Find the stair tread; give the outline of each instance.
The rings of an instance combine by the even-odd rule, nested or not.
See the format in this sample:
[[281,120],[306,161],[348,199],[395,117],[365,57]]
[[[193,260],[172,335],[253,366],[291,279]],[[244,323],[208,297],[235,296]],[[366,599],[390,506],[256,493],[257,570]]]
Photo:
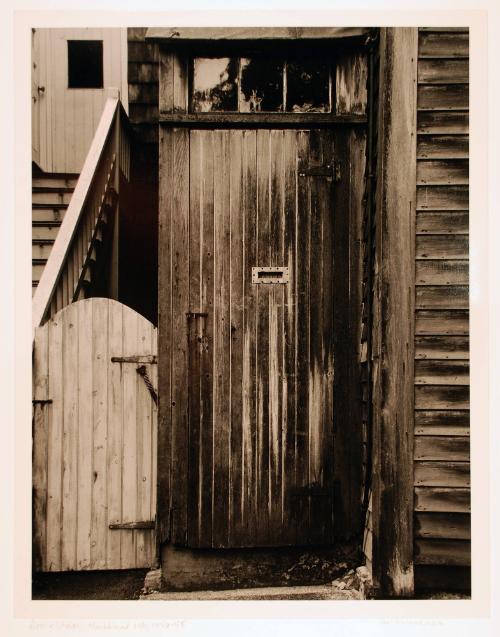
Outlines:
[[74,193],[74,187],[52,186],[32,186],[32,193],[52,193],[56,194],[67,193]]
[[32,223],[32,227],[42,227],[46,226],[49,227],[56,226],[54,227],[60,226],[62,222],[60,221],[52,221],[54,220],[47,221],[43,221],[33,220]]
[[33,202],[32,205],[32,209],[67,209],[69,204],[67,203],[41,203]]

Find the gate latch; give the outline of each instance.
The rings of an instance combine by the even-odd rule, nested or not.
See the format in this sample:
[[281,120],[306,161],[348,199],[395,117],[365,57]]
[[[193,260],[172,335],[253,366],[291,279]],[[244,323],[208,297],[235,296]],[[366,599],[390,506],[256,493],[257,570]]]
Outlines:
[[340,181],[341,177],[341,169],[340,162],[335,160],[335,161],[329,163],[322,166],[315,166],[299,167],[299,171],[298,173],[300,177],[305,177],[309,176],[314,177],[326,177],[331,179],[336,182]]

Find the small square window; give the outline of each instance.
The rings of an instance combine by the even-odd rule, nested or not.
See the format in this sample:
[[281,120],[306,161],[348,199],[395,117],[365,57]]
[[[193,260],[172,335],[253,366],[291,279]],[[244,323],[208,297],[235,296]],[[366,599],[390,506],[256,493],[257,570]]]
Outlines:
[[102,40],[68,40],[68,88],[103,88],[103,44]]

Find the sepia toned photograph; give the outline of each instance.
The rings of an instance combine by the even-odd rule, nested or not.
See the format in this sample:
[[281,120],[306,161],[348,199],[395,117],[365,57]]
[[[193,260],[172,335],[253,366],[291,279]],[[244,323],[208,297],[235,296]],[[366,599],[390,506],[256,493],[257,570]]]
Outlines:
[[177,27],[31,28],[32,261],[33,405],[32,440],[32,600],[308,600],[471,599],[471,544],[469,370],[469,27],[465,26]]

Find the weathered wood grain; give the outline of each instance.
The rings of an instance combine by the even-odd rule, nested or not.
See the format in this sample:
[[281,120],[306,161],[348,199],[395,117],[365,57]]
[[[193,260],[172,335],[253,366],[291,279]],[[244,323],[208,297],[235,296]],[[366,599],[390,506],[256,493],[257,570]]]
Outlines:
[[[461,260],[469,259],[469,240],[467,235],[457,235],[447,234],[443,235],[435,234],[421,235],[416,237],[416,258],[421,259],[448,260],[446,259]],[[417,226],[423,222],[417,220]],[[459,261],[456,263],[463,263],[463,261]],[[460,217],[459,212],[456,216]],[[452,263],[450,260],[446,263]]]
[[[47,529],[48,467],[49,413],[52,407],[49,403],[33,403],[33,429],[32,434],[33,446],[32,488],[33,506],[33,566],[36,571],[47,571]],[[39,401],[49,400],[49,331],[45,326],[37,329],[35,336],[36,344],[33,354],[33,399]]]
[[438,385],[430,385],[428,386],[422,385],[415,387],[415,409],[430,409],[469,409],[469,390],[468,386]]
[[162,177],[159,183],[158,252],[158,349],[159,355],[165,362],[158,366],[158,392],[159,396],[157,454],[159,458],[157,476],[157,521],[156,528],[158,545],[169,538],[171,527],[171,505],[172,491],[171,487],[172,467],[171,451],[172,443],[171,412],[172,408],[171,385],[171,371],[173,340],[172,335],[172,270],[171,266],[172,248],[172,222],[173,208],[171,183],[173,183],[173,131],[160,127],[159,132],[159,172]]
[[419,36],[418,54],[420,59],[429,57],[434,58],[468,58],[469,54],[469,37],[468,33],[451,32],[452,33],[442,32],[432,32],[420,31]]
[[[417,159],[464,159],[469,157],[469,141],[467,135],[441,135],[430,134],[426,135],[419,135],[417,141]],[[419,119],[422,115],[421,112]]]
[[471,523],[470,514],[432,513],[417,513],[415,516],[415,537],[420,538],[443,539],[470,540],[471,536]]
[[335,93],[336,104],[335,109],[335,114],[366,114],[367,96],[368,68],[366,53],[352,52],[339,57],[336,62]]
[[467,310],[417,310],[415,317],[415,334],[420,335],[465,335],[469,333],[469,314]]
[[[378,131],[379,146],[377,171],[379,175],[376,200],[375,290],[380,291],[374,301],[374,332],[379,334],[373,345],[373,386],[373,533],[374,537],[373,572],[375,586],[391,596],[411,596],[414,590],[413,569],[413,435],[414,400],[413,383],[414,335],[413,331],[414,301],[414,251],[416,163],[416,89],[418,32],[413,28],[380,29],[380,82],[384,89],[380,91]],[[388,492],[385,486],[390,483],[393,488]]]
[[468,286],[462,285],[450,285],[446,286],[434,285],[417,285],[416,290],[416,309],[467,309],[469,306],[469,291]]
[[419,110],[448,110],[459,111],[468,109],[469,103],[469,93],[467,84],[451,84],[449,85],[419,85],[417,92],[417,106]]
[[469,116],[467,111],[432,111],[418,111],[417,133],[422,135],[433,134],[467,134],[469,127]]
[[[84,570],[148,567],[154,562],[154,530],[111,531],[108,525],[135,521],[136,512],[150,520],[154,512],[150,505],[151,483],[155,481],[153,458],[153,437],[155,413],[149,393],[131,363],[113,363],[110,357],[137,350],[147,356],[156,356],[156,332],[151,324],[132,310],[110,299],[94,298],[69,305],[37,331],[34,351],[44,355],[46,370],[40,364],[35,367],[35,390],[39,396],[44,386],[50,398],[50,422],[43,441],[40,437],[44,431],[40,426],[36,435],[34,479],[35,493],[47,494],[44,506],[35,517],[35,545],[37,549],[37,569],[51,571]],[[48,405],[38,405],[37,409],[47,409]],[[134,402],[139,409],[129,409]],[[133,536],[139,532],[139,543]],[[130,367],[131,375],[123,367]]]
[[431,210],[435,211],[442,210],[468,210],[469,206],[469,191],[467,186],[417,186],[417,210]]
[[415,460],[432,460],[455,461],[465,462],[469,461],[470,450],[469,447],[469,438],[454,436],[448,437],[444,436],[440,437],[436,436],[415,436]]
[[466,513],[470,512],[470,489],[466,488],[430,487],[415,487],[415,511],[449,512],[454,513]]
[[[184,245],[183,259],[188,259],[190,312],[203,312],[203,316],[189,318],[189,382],[184,384],[189,407],[188,436],[174,442],[173,484],[187,483],[184,496],[175,492],[183,487],[174,486],[174,542],[196,548],[330,543],[333,533],[332,503],[333,499],[332,434],[333,341],[332,330],[332,216],[329,202],[332,182],[324,177],[307,177],[301,182],[297,174],[299,159],[321,165],[333,161],[333,133],[324,131],[268,130],[244,131],[234,130],[188,130],[189,146],[183,150],[190,177],[188,225],[184,240],[174,240],[172,288],[175,292],[176,249]],[[257,265],[288,265],[290,281],[285,285],[256,285],[251,282],[251,268]],[[361,209],[364,136],[353,145],[352,163],[360,163],[351,179],[356,180],[356,205]],[[175,534],[178,501],[181,497],[187,533]],[[179,340],[172,330],[172,365],[174,381],[180,367],[175,358]],[[179,181],[179,171],[169,172],[164,177]],[[180,467],[178,456],[189,457]],[[178,405],[172,392],[172,410]],[[324,284],[313,286],[310,277]],[[176,185],[169,190],[175,198]]]
[[445,539],[420,539],[415,542],[415,562],[419,564],[425,564],[455,566],[470,566],[471,562],[471,548],[470,541]]
[[[467,235],[469,231],[469,211],[439,212],[418,211],[417,215],[416,224],[416,229],[417,235],[425,233],[428,234]],[[445,239],[441,238],[439,239],[435,238],[430,241],[445,243]],[[417,236],[417,245],[421,239]],[[449,241],[445,245],[450,246]]]
[[469,385],[469,362],[461,360],[448,361],[446,360],[415,360],[415,384],[420,385]]
[[417,259],[416,264],[416,283],[419,285],[459,285],[468,284],[469,280],[469,266],[468,261],[452,260],[446,260],[442,259]]
[[354,38],[365,37],[368,33],[368,29],[359,27],[222,27],[151,27],[147,30],[146,38],[150,40],[159,40],[165,42],[199,40],[231,41],[236,40],[257,40],[261,41],[268,40],[309,40]]
[[468,161],[461,159],[452,159],[448,160],[422,160],[417,163],[417,185],[464,185],[469,183],[469,174]]
[[173,473],[177,485],[172,492],[173,520],[172,539],[177,544],[185,545],[187,528],[188,448],[189,425],[188,416],[188,369],[187,314],[189,310],[189,155],[189,133],[185,130],[173,130],[173,167],[172,172],[173,180],[170,185],[172,192],[172,317],[172,355],[171,424],[173,432]]
[[451,84],[468,83],[469,79],[469,59],[419,59],[418,66],[418,80],[419,84]]
[[469,411],[451,410],[434,410],[430,411],[422,410],[415,411],[415,434],[434,435],[454,435],[465,436],[470,434],[470,418]]
[[415,339],[415,358],[420,359],[465,360],[469,358],[469,338],[466,336],[417,336]]
[[414,483],[416,486],[441,487],[470,487],[470,466],[468,462],[455,462],[446,460],[444,461],[419,461],[415,462],[414,473]]

